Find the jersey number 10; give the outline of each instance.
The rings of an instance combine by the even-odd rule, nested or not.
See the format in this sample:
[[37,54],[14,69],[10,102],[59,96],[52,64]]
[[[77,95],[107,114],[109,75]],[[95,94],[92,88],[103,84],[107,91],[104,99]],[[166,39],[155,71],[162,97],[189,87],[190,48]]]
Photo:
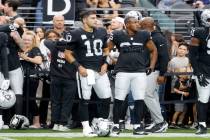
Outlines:
[[85,47],[86,45],[87,51],[86,56],[89,57],[90,56],[94,56],[94,55],[98,56],[102,55],[102,48],[103,44],[102,40],[98,39],[94,40],[93,42],[91,42],[88,40],[84,42]]

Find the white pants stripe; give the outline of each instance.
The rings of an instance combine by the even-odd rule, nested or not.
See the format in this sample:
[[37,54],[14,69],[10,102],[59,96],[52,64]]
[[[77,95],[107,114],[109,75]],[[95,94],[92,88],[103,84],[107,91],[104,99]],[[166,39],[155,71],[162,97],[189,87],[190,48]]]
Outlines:
[[199,83],[196,75],[196,85],[198,92],[198,101],[201,101],[203,103],[208,103],[210,95],[210,83],[210,79],[207,79],[207,80],[209,83],[206,87],[199,86],[201,85]]

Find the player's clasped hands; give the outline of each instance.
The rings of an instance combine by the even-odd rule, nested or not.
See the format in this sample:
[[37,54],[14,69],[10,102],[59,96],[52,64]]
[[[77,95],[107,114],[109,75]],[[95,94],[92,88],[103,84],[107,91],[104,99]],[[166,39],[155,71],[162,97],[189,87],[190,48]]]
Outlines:
[[88,76],[87,71],[87,69],[80,65],[78,68],[79,74],[83,77],[87,77]]
[[101,66],[101,70],[99,74],[102,75],[106,73],[107,72],[107,68],[109,66],[106,64],[104,64]]

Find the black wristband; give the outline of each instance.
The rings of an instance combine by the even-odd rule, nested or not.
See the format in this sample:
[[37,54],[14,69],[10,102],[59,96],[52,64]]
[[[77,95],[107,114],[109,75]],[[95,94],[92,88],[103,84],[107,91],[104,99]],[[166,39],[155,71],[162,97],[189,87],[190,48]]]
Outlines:
[[80,64],[79,62],[75,60],[75,61],[71,63],[75,66],[76,66],[77,70],[79,68]]
[[107,60],[107,56],[103,56],[103,63],[109,65],[108,61]]

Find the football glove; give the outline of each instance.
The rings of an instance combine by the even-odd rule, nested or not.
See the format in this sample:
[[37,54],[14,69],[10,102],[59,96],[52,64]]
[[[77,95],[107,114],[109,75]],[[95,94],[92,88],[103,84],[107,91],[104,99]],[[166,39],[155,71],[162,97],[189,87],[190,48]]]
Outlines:
[[201,85],[199,86],[206,87],[209,83],[206,78],[203,74],[198,74],[197,76],[199,84]]
[[10,84],[10,80],[6,79],[5,81],[4,79],[1,85],[1,89],[3,90],[7,90],[9,88]]

